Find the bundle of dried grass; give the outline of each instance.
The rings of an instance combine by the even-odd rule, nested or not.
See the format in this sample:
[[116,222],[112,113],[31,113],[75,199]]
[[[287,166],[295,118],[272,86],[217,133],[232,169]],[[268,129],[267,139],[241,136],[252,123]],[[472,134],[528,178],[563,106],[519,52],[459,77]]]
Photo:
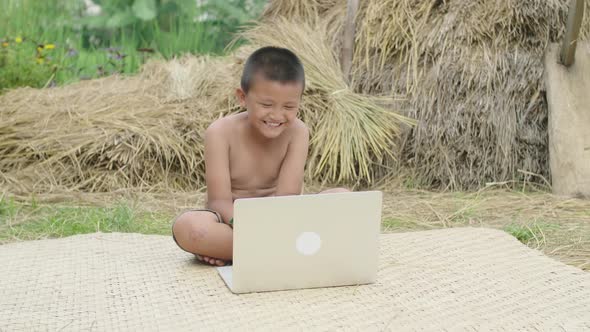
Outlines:
[[[177,189],[203,187],[203,159],[202,134],[206,126],[216,115],[206,99],[216,81],[209,80],[211,76],[222,76],[224,68],[220,62],[206,58],[174,61],[166,65],[159,63],[148,64],[141,75],[131,78],[114,77],[79,83],[65,87],[41,90],[23,89],[12,91],[1,97],[0,126],[0,180],[21,192],[45,192],[55,188],[89,191],[107,191],[131,187],[149,190],[160,187]],[[179,66],[190,70],[177,70]]]
[[288,0],[270,0],[267,4],[260,18],[264,23],[271,22],[277,19],[284,18],[294,21],[298,21],[305,22],[311,26],[320,25],[324,26],[326,33],[325,39],[329,41],[334,50],[338,51],[341,44],[341,39],[340,37],[346,14],[346,6],[347,0],[300,0],[296,1]]
[[280,18],[286,18],[298,20],[304,19],[308,22],[310,22],[315,18],[319,18],[332,8],[336,6],[341,7],[342,0],[302,0],[298,1],[286,0],[276,0],[274,1],[269,1],[266,6],[261,16],[266,19],[270,20]]
[[[544,50],[549,42],[559,42],[563,33],[569,0],[531,1],[451,1],[369,0],[361,3],[357,17],[357,30],[353,74],[356,91],[373,94],[406,95],[407,102],[399,107],[408,115],[418,120],[418,125],[409,135],[402,160],[417,173],[417,180],[424,185],[459,189],[479,187],[485,183],[517,179],[524,173],[517,170],[524,170],[548,177],[546,120],[547,116],[542,80]],[[334,20],[323,7],[329,4],[339,7],[342,14],[347,1],[302,1],[299,16],[310,15],[309,20],[332,22],[331,31],[338,32],[343,20]],[[275,17],[288,12],[287,1],[272,1],[266,11]],[[590,15],[586,15],[581,34],[586,38],[590,31]],[[339,42],[333,42],[334,51],[339,52]]]

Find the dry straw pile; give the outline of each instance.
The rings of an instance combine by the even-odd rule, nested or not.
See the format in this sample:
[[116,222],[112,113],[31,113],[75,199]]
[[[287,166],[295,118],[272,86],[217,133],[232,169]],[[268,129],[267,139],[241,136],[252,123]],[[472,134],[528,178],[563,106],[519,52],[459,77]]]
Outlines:
[[[559,42],[564,29],[569,0],[477,1],[428,0],[424,1],[397,0],[361,0],[357,20],[356,48],[353,67],[354,90],[374,94],[405,95],[407,101],[398,106],[406,114],[418,120],[418,125],[408,135],[402,159],[416,174],[416,179],[423,185],[458,189],[479,187],[487,182],[503,181],[517,179],[525,174],[536,173],[548,178],[547,113],[542,81],[544,49],[549,42]],[[312,21],[326,22],[331,36],[340,36],[347,0],[313,0],[291,1],[271,1],[263,17],[269,20],[288,15]],[[586,12],[582,35],[587,38],[590,28],[590,16]],[[341,42],[336,38],[331,46],[338,52]],[[590,8],[590,0],[586,0],[586,8]]]
[[[172,95],[169,90],[175,83],[162,66],[150,65],[139,76],[125,79],[116,77],[84,82],[61,88],[41,90],[22,89],[10,92],[1,98],[2,108],[0,115],[0,170],[5,182],[17,191],[28,192],[55,189],[66,189],[92,191],[105,191],[132,186],[150,188],[156,185],[185,185],[189,183],[199,184],[201,179],[198,174],[202,169],[200,134],[205,125],[203,117],[212,118],[196,105],[186,105],[175,102],[175,98],[187,94],[187,89],[176,89]],[[204,71],[210,68],[205,63],[190,63]],[[174,69],[176,64],[172,63],[169,68]],[[179,76],[178,80],[187,79]]]
[[19,89],[0,97],[0,180],[14,192],[43,192],[61,190],[110,191],[122,188],[134,188],[144,191],[165,189],[192,190],[204,187],[204,172],[202,136],[206,127],[218,117],[240,110],[233,97],[246,56],[256,47],[264,45],[279,45],[295,50],[304,62],[308,84],[302,104],[302,116],[312,131],[312,137],[307,177],[317,181],[355,185],[367,185],[382,177],[394,161],[394,146],[400,132],[399,126],[409,120],[383,107],[382,99],[353,93],[343,80],[338,63],[320,26],[277,19],[271,23],[261,24],[243,34],[251,43],[227,58],[188,57],[168,62],[153,62],[146,65],[139,76],[128,78],[114,77],[45,90]]

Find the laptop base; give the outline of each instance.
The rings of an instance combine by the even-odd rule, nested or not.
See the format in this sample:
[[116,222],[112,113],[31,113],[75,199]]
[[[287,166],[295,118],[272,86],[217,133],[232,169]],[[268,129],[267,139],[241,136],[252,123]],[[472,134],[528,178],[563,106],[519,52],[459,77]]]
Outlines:
[[229,289],[233,291],[233,270],[231,265],[226,265],[228,266],[217,267],[217,270],[219,274],[226,284]]

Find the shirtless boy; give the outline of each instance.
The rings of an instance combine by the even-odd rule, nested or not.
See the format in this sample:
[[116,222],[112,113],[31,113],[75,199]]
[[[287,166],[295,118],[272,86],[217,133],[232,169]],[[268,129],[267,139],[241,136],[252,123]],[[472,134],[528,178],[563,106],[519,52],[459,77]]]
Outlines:
[[[212,123],[205,132],[205,157],[207,192],[207,209],[186,211],[173,222],[173,237],[181,249],[194,254],[200,260],[213,265],[224,265],[232,259],[233,230],[233,201],[239,198],[260,197],[302,194],[304,171],[308,151],[309,131],[305,124],[297,118],[301,98],[305,84],[304,69],[296,55],[287,49],[272,47],[264,47],[254,52],[247,60],[242,75],[240,87],[235,91],[240,104],[247,111],[219,119]],[[325,192],[338,192],[346,189],[333,189]]]

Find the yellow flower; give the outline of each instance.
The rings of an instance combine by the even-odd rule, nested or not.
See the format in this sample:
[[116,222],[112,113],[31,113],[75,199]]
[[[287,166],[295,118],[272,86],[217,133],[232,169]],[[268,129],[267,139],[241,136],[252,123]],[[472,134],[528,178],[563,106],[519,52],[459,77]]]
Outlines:
[[16,43],[22,43],[23,40],[22,37],[16,37],[15,40]]
[[44,58],[40,57],[42,58],[37,58],[36,61],[38,64],[43,64],[44,62]]
[[45,44],[44,47],[46,49],[54,49],[55,47],[55,45],[53,44]]
[[43,45],[39,45],[37,48],[37,52],[41,52],[42,51],[44,46]]
[[2,47],[8,47],[9,45],[9,43],[7,42],[2,42]]

